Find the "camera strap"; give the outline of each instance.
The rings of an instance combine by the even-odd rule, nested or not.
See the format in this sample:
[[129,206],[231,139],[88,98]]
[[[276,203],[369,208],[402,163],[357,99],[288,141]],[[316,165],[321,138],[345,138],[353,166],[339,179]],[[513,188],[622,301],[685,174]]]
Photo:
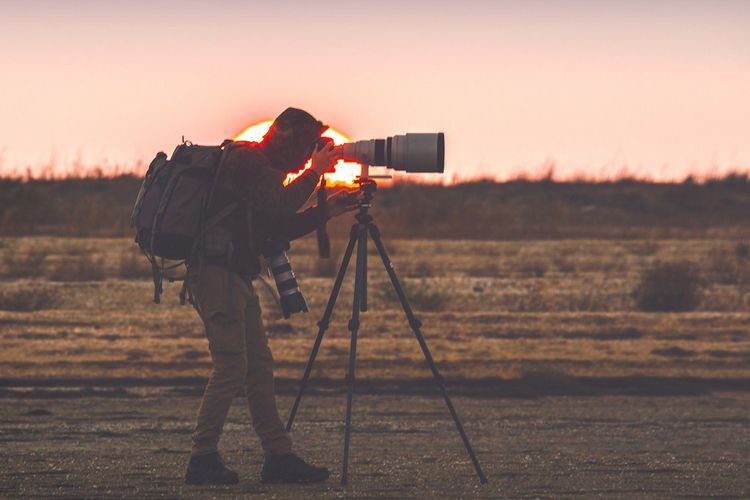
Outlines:
[[[330,258],[330,240],[328,235],[325,221],[317,228],[316,232],[319,255],[320,258]],[[322,210],[325,214],[327,210],[326,203],[327,205],[327,194],[326,181],[324,176],[321,176],[320,186],[317,192],[317,202],[318,210]]]

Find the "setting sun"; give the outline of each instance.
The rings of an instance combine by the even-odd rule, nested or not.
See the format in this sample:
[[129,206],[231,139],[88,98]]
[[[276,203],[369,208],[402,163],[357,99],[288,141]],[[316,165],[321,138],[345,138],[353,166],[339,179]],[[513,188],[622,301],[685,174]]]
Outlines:
[[[356,163],[339,160],[336,166],[335,172],[324,174],[329,186],[342,185],[353,185],[356,178],[361,173],[361,166]],[[250,126],[246,128],[233,139],[238,140],[254,142],[260,142],[272,124],[272,120],[268,120]],[[321,135],[332,139],[335,145],[347,143],[352,141],[348,137],[333,128],[330,128]],[[312,165],[309,160],[300,172],[289,174],[284,181],[285,186]]]

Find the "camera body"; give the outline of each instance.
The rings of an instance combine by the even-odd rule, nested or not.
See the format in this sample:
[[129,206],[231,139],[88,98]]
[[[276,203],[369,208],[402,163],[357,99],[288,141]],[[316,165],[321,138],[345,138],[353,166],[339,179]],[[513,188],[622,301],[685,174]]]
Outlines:
[[281,307],[284,318],[288,319],[293,314],[299,312],[308,312],[308,307],[305,299],[300,289],[286,252],[290,247],[289,241],[278,239],[267,239],[263,246],[262,252],[267,261],[269,269],[273,275],[280,298]]

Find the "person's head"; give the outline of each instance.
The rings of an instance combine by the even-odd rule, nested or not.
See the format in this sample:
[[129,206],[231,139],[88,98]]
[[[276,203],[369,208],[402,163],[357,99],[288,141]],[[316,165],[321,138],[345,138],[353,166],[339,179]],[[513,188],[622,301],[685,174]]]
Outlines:
[[274,163],[275,167],[286,172],[295,172],[301,169],[310,157],[322,133],[326,131],[328,127],[305,111],[289,107],[277,117],[264,137],[262,143]]

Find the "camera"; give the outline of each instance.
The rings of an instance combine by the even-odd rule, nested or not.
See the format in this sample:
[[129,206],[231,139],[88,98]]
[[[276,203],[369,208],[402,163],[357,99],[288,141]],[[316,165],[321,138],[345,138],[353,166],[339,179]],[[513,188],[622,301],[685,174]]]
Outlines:
[[343,159],[371,166],[382,166],[401,171],[413,173],[444,173],[445,144],[444,133],[439,133],[409,133],[402,135],[396,135],[382,139],[362,140],[341,145],[340,148]]
[[308,307],[305,299],[300,289],[286,252],[290,247],[289,242],[281,239],[268,239],[263,246],[263,255],[266,257],[268,265],[273,275],[280,298],[280,304],[284,318],[287,319],[293,314],[299,312],[308,312]]

